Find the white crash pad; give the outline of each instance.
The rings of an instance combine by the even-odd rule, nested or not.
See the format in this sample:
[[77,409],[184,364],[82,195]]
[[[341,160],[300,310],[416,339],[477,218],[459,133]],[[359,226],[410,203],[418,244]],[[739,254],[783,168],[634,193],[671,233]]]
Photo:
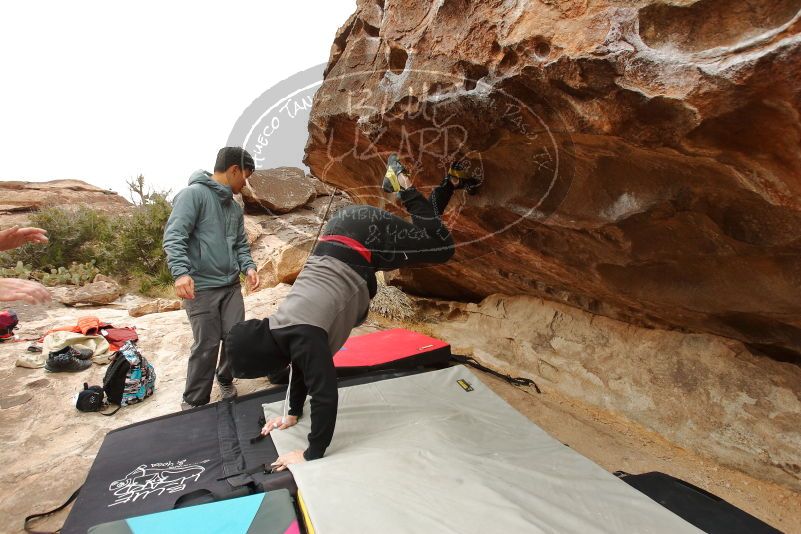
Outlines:
[[[552,437],[506,403],[462,365],[451,368],[340,389],[338,418],[334,438],[324,458],[290,467],[305,502],[309,517],[317,534],[366,532],[455,533],[549,532],[568,533],[676,533],[701,531]],[[279,454],[306,447],[310,423],[308,402],[297,426],[272,433]],[[264,405],[265,418],[281,415],[282,402]],[[465,380],[473,391],[468,391],[457,381]]]

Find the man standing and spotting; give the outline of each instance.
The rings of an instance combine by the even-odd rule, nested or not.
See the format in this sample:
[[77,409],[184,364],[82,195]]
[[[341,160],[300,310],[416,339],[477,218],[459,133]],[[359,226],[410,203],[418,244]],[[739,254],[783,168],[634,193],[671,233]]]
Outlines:
[[191,175],[188,186],[176,195],[171,213],[164,232],[163,244],[169,268],[174,279],[177,296],[183,299],[194,337],[188,364],[186,384],[181,405],[184,410],[209,403],[215,374],[223,398],[233,398],[237,394],[229,364],[219,344],[233,325],[244,320],[244,306],[240,285],[240,273],[245,274],[250,288],[256,288],[259,280],[244,230],[243,209],[233,200],[233,194],[238,194],[255,168],[253,157],[241,147],[224,147],[218,153],[213,175],[200,169]]

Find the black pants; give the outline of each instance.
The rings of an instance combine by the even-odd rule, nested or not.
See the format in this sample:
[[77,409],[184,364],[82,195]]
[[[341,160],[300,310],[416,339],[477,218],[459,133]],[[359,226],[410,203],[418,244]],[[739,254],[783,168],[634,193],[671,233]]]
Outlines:
[[454,241],[449,231],[442,222],[441,217],[454,191],[453,185],[448,180],[434,189],[428,199],[412,187],[397,194],[411,216],[412,223],[379,208],[363,205],[351,205],[335,213],[322,232],[323,235],[340,235],[356,240],[367,248],[371,256],[370,266],[376,271],[387,271],[418,264],[447,262],[453,255],[455,250]]

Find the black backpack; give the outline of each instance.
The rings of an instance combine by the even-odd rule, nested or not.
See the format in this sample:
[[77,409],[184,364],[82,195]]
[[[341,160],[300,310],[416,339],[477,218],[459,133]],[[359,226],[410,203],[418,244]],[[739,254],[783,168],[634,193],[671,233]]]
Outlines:
[[119,405],[120,407],[140,402],[152,394],[155,388],[156,375],[153,367],[141,354],[136,346],[132,341],[127,341],[112,357],[112,361],[106,371],[103,381],[103,390],[107,396],[108,402]]

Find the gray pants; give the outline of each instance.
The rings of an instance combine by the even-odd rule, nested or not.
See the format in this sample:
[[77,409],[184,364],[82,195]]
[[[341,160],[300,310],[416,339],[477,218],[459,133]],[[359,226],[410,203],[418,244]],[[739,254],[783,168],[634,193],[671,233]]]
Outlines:
[[[188,362],[186,383],[183,400],[193,405],[203,405],[209,402],[216,368],[217,379],[222,383],[229,384],[233,379],[229,365],[225,357],[225,350],[219,351],[221,341],[233,325],[244,320],[244,305],[240,285],[238,282],[232,286],[196,291],[194,299],[183,301],[192,329],[194,340]],[[218,364],[218,352],[221,356]]]

